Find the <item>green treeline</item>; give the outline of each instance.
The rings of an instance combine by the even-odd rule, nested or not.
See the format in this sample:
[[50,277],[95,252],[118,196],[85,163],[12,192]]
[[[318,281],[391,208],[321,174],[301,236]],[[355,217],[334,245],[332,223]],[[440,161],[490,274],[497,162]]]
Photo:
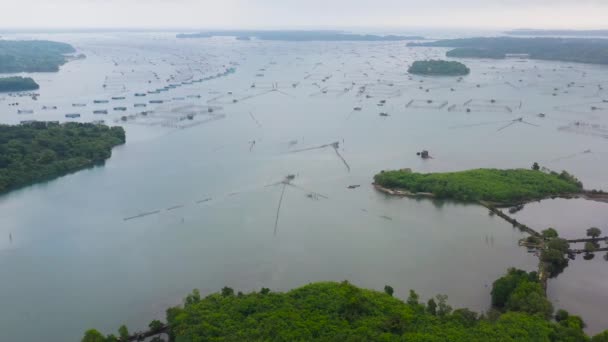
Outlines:
[[374,176],[375,183],[386,188],[406,190],[413,193],[431,193],[438,198],[452,199],[466,201],[486,201],[501,204],[509,204],[518,203],[545,198],[549,196],[577,193],[582,190],[582,185],[576,178],[564,171],[560,174],[554,172],[548,173],[536,170],[518,169],[477,169],[457,172],[423,174],[412,172],[410,170],[384,171]]
[[459,76],[466,75],[470,73],[470,69],[462,63],[454,61],[432,60],[428,60],[424,61],[415,61],[408,70],[409,73],[414,74],[422,75],[439,76]]
[[[330,282],[314,283],[283,293],[276,293],[264,288],[260,291],[245,294],[226,287],[219,293],[212,294],[202,299],[197,289],[185,299],[183,307],[175,307],[167,310],[170,341],[181,342],[214,341],[417,341],[465,342],[510,341],[582,342],[591,340],[583,331],[584,323],[580,317],[569,315],[565,310],[558,310],[554,317],[552,304],[547,300],[535,274],[511,268],[506,275],[493,284],[492,297],[495,307],[482,315],[467,309],[453,309],[447,302],[447,295],[438,295],[424,303],[413,290],[405,302],[392,296],[393,288],[387,285],[384,292],[362,289],[345,281],[341,283]],[[88,330],[82,342],[118,341],[113,335],[105,337],[96,330]],[[155,320],[149,327],[154,331],[163,325]],[[592,341],[605,341],[605,334],[596,336]],[[121,326],[120,335],[125,336],[128,330]]]
[[0,125],[0,193],[64,175],[75,171],[101,163],[111,156],[112,147],[125,143],[125,131],[120,127],[115,127],[86,123],[56,123],[34,122],[32,123],[12,126],[8,125]]
[[20,77],[8,77],[6,78],[0,78],[0,92],[12,92],[34,90],[39,89],[39,85],[31,78],[27,77],[28,78]]
[[59,70],[59,66],[63,65],[67,61],[64,55],[75,52],[75,49],[69,44],[57,42],[36,40],[30,41],[22,41],[0,40],[0,73],[35,72],[54,72]]
[[448,52],[446,56],[453,57],[496,58],[505,58],[507,54],[527,54],[531,59],[551,60],[599,64],[608,64],[608,39],[564,38],[528,38],[495,37],[491,38],[471,38],[442,40],[425,43],[411,43],[407,46],[451,47],[456,49]]

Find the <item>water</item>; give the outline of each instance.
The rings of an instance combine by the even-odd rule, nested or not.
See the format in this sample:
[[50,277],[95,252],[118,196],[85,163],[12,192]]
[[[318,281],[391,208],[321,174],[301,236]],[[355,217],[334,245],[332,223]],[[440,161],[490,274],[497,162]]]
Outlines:
[[[244,292],[266,287],[282,291],[314,281],[347,279],[360,286],[378,289],[389,283],[403,299],[414,288],[425,300],[438,293],[448,294],[451,305],[483,311],[489,307],[491,283],[511,266],[534,271],[538,260],[516,244],[523,235],[479,206],[393,198],[375,192],[371,186],[372,176],[380,170],[407,167],[424,172],[458,170],[481,167],[530,167],[535,160],[545,167],[574,173],[590,188],[608,188],[605,139],[586,131],[568,132],[557,129],[577,120],[606,126],[606,109],[590,111],[590,105],[608,97],[596,84],[606,84],[607,67],[536,61],[465,61],[474,72],[459,83],[457,79],[408,77],[406,65],[416,59],[441,57],[446,49],[408,48],[402,43],[315,43],[245,42],[228,39],[178,40],[165,33],[95,33],[73,35],[61,34],[35,37],[70,42],[88,58],[66,64],[59,73],[32,75],[41,85],[39,100],[0,95],[1,122],[16,123],[23,119],[65,120],[64,113],[81,111],[80,121],[104,119],[107,123],[125,125],[128,144],[115,148],[107,164],[0,196],[0,240],[0,303],[0,327],[9,341],[77,341],[86,328],[96,327],[108,334],[125,322],[132,330],[144,328],[151,319],[163,318],[166,307],[177,304],[194,287],[207,294],[227,285]],[[151,117],[138,116],[123,122],[120,117],[141,111],[132,106],[143,101],[132,94],[212,75],[234,65],[235,74],[146,96],[145,100],[172,100],[145,108],[158,111]],[[274,225],[281,186],[265,186],[279,182],[288,174],[295,174],[294,187],[286,187],[276,233]],[[351,169],[350,173],[331,147],[296,153],[290,151],[337,142]],[[194,120],[181,120],[186,105],[198,108]],[[94,105],[93,100],[125,95],[126,100]],[[18,115],[14,102],[36,111],[31,115]],[[435,159],[422,161],[415,153],[427,148]],[[537,126],[520,123],[498,130],[520,116]],[[580,306],[583,316],[598,309],[590,303]],[[186,129],[165,128],[162,124],[196,124]],[[127,217],[156,210],[160,213],[126,221]],[[218,116],[207,122],[207,106],[213,106]],[[109,115],[92,115],[94,109],[110,109]],[[464,104],[472,99],[473,111],[466,114]],[[58,106],[56,111],[41,111],[43,105]],[[114,106],[127,106],[128,112],[111,111]],[[71,103],[88,103],[85,108],[73,108]],[[311,190],[327,197],[309,198]],[[368,86],[362,96],[356,95],[361,85]],[[554,86],[560,88],[559,96],[552,96]],[[549,289],[560,292],[566,285]]]

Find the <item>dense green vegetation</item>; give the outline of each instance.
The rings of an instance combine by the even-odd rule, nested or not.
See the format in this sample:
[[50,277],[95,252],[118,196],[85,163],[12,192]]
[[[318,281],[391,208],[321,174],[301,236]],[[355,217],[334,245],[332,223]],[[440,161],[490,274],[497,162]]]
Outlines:
[[[510,269],[508,274],[494,283],[492,296],[498,306],[483,316],[467,309],[453,309],[447,302],[447,296],[441,295],[429,299],[426,306],[412,290],[405,303],[388,293],[362,289],[347,282],[338,283],[328,282],[310,284],[286,293],[274,293],[267,289],[247,294],[237,293],[226,287],[221,292],[202,298],[197,290],[188,295],[182,307],[175,307],[167,310],[167,319],[171,341],[181,342],[214,341],[435,341],[455,342],[520,341],[574,342],[591,340],[583,332],[584,322],[579,318],[559,309],[555,317],[557,322],[551,322],[553,308],[547,299],[534,273]],[[116,341],[115,336],[105,337],[95,330],[88,330],[82,342]]]
[[470,69],[463,64],[455,61],[431,60],[424,61],[415,61],[408,70],[409,73],[414,74],[422,75],[439,76],[459,76],[466,75],[470,73]]
[[101,163],[111,156],[112,147],[125,143],[125,131],[120,127],[114,127],[85,123],[68,123],[62,124],[56,123],[35,122],[16,126],[0,125],[0,193],[45,180],[51,179],[72,172]]
[[64,54],[72,53],[76,51],[70,44],[48,41],[20,41],[0,40],[0,73],[35,72],[53,72],[59,70],[59,66],[63,65],[67,61]]
[[34,90],[39,89],[39,85],[31,78],[17,77],[8,77],[6,78],[0,78],[0,92],[12,92]]
[[567,240],[560,238],[556,230],[552,228],[549,228],[542,231],[541,234],[545,242],[543,250],[541,252],[540,259],[544,264],[544,268],[549,278],[553,278],[562,273],[569,263],[569,259],[565,256],[569,254],[570,245]]
[[562,174],[523,169],[510,169],[506,170],[494,169],[477,169],[465,171],[442,173],[431,173],[425,174],[412,172],[408,170],[388,171],[383,171],[374,177],[375,183],[386,188],[407,190],[413,193],[423,192],[432,194],[438,198],[452,199],[466,201],[486,201],[501,204],[519,203],[567,193],[579,193],[582,189],[582,184],[575,178],[563,170]]
[[409,46],[425,46],[458,48],[447,53],[448,56],[455,57],[496,58],[505,58],[507,54],[527,54],[531,59],[552,60],[599,64],[608,64],[608,39],[561,38],[529,38],[496,37],[492,38],[474,38],[442,40],[425,43],[410,43]]

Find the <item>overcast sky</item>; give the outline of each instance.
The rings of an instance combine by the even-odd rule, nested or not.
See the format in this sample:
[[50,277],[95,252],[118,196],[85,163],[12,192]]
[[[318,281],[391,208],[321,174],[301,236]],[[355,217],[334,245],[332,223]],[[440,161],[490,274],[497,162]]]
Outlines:
[[0,0],[0,28],[65,28],[78,27],[101,28],[186,28],[303,28],[376,27],[380,28],[401,27],[523,28],[608,28],[608,0],[217,0],[213,1],[207,0]]

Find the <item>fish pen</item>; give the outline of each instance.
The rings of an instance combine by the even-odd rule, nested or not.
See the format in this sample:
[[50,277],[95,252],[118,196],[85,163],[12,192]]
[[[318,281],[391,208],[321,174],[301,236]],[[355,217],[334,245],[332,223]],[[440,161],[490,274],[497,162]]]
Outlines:
[[449,112],[483,112],[506,113],[513,113],[513,112],[521,109],[523,105],[522,101],[511,100],[483,99],[469,99],[461,105],[454,104],[447,108]]
[[564,126],[558,127],[558,131],[572,133],[576,134],[602,138],[608,139],[608,127],[604,125],[589,123],[581,121],[576,121]]
[[443,100],[423,99],[411,99],[405,106],[405,108],[412,109],[429,109],[440,110],[444,108],[448,105],[448,101]]

